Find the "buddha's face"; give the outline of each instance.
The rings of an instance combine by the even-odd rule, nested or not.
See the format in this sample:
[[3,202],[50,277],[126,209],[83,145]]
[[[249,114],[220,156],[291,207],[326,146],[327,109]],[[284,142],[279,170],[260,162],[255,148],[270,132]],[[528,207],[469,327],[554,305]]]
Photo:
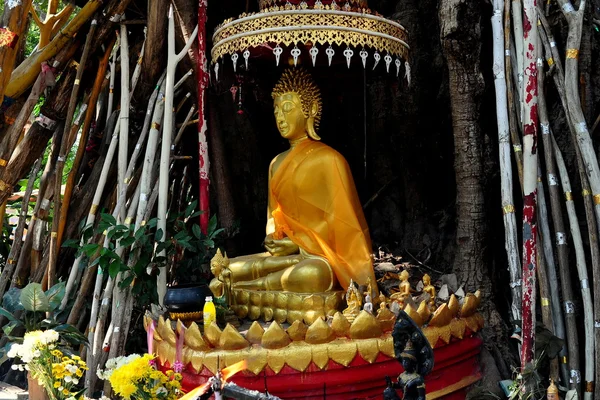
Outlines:
[[430,279],[429,275],[425,274],[423,277],[423,284],[426,286],[430,285]]
[[282,137],[288,140],[295,140],[307,135],[306,130],[306,125],[307,119],[303,113],[301,100],[297,93],[293,92],[288,92],[274,99],[274,113],[278,129]]

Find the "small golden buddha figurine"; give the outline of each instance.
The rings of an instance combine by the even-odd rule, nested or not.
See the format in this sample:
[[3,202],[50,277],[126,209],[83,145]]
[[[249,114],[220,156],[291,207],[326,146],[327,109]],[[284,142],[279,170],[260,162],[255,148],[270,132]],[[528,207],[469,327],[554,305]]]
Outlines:
[[[289,291],[299,293],[320,293],[334,290],[338,284],[347,289],[351,279],[362,285],[375,280],[371,255],[371,245],[368,230],[349,167],[343,156],[330,147],[320,142],[317,132],[322,110],[320,91],[308,73],[301,69],[292,68],[285,71],[273,91],[275,121],[281,136],[289,141],[290,149],[276,156],[270,164],[269,173],[269,195],[265,244],[267,253],[257,254],[232,258],[221,271],[229,270],[232,289]],[[210,289],[221,287],[223,280],[216,273]]]
[[354,284],[352,280],[351,280],[346,293],[346,300],[348,308],[344,309],[342,313],[351,324],[360,312],[362,308],[362,300],[359,293]]
[[380,302],[379,304],[379,308],[377,311],[377,317],[379,317],[383,311],[387,309],[387,305],[385,295],[382,293],[381,292],[379,298]]
[[400,273],[399,277],[401,281],[399,285],[399,292],[394,293],[390,297],[391,300],[396,300],[401,304],[399,304],[402,310],[404,307],[404,303],[406,298],[411,295],[411,289],[409,281],[408,283],[409,275],[408,271],[404,270]]
[[558,389],[553,380],[551,380],[551,384],[549,386],[547,390],[547,399],[550,400],[560,400],[559,393]]
[[430,295],[430,299],[429,300],[428,305],[431,311],[435,311],[435,303],[436,291],[435,287],[431,284],[431,277],[427,274],[425,274],[422,279],[424,287],[423,290],[424,293],[428,293]]

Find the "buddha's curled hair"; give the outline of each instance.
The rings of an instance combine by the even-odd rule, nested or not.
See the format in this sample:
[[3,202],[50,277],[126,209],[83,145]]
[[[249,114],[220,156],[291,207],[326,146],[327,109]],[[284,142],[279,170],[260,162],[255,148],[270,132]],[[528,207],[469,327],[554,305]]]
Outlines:
[[274,99],[286,93],[293,92],[297,93],[301,101],[303,113],[308,119],[312,104],[316,101],[318,110],[314,118],[314,122],[315,130],[318,130],[322,112],[322,103],[320,90],[310,74],[304,68],[289,68],[284,71],[280,79],[273,89],[272,98]]

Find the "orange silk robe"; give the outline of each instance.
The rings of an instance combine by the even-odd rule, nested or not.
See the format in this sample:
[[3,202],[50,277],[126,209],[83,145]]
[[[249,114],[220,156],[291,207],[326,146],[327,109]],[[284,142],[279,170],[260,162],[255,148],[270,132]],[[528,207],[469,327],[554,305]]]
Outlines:
[[269,205],[275,224],[274,238],[280,239],[285,235],[306,252],[326,258],[343,288],[347,288],[351,279],[358,284],[365,285],[370,277],[372,285],[376,285],[371,256],[371,244],[367,225],[348,164],[342,155],[330,147],[318,141],[307,140],[298,144],[287,156],[272,176],[270,184]]

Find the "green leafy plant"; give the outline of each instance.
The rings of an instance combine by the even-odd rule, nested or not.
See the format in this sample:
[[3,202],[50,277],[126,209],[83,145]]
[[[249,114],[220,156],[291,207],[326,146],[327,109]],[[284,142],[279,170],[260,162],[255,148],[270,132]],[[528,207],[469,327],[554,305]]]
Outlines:
[[0,351],[0,363],[5,361],[5,356],[13,343],[21,343],[24,332],[30,332],[51,329],[59,333],[66,342],[73,346],[77,346],[87,343],[87,338],[73,326],[65,323],[66,314],[58,309],[65,294],[65,282],[60,282],[44,292],[40,283],[31,283],[22,289],[14,287],[7,291],[2,300],[2,307],[0,307],[0,314],[8,319],[8,323],[3,328],[4,335],[9,339],[9,343]]

